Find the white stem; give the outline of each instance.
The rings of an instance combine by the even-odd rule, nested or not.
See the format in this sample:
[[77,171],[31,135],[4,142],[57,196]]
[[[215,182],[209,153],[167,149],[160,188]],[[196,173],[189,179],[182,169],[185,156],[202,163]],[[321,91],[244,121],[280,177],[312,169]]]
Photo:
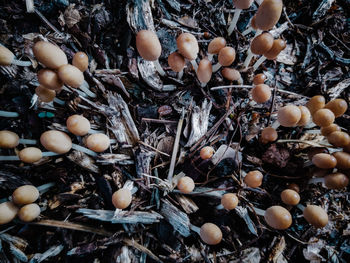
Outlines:
[[166,74],[159,62],[159,60],[155,60],[157,61],[154,61],[154,64],[158,73],[162,76],[166,76],[164,75]]
[[306,207],[301,204],[299,204],[295,206],[303,212],[305,208]]
[[222,86],[212,87],[211,90],[228,89],[226,88],[249,88],[251,89],[255,86],[249,85],[229,85],[225,86]]
[[220,69],[222,65],[219,63],[215,64],[212,68],[212,72],[214,73]]
[[[77,89],[74,89],[74,91],[75,91],[81,96],[85,98],[86,97],[88,96],[83,92]],[[64,85],[62,89],[67,91],[71,93],[72,91],[72,90],[65,86]]]
[[250,47],[247,53],[247,56],[245,60],[243,65],[245,69],[246,68],[249,66],[251,60],[254,56],[254,55],[251,50]]
[[0,161],[16,161],[20,160],[18,156],[0,156]]
[[201,87],[203,88],[206,87],[207,83],[201,83]]
[[256,214],[260,216],[264,216],[265,214],[265,210],[260,209],[255,207],[253,207],[254,210]]
[[179,74],[177,76],[178,80],[181,80],[183,76],[183,72],[184,74],[183,70],[177,73]]
[[59,99],[55,97],[53,101],[58,104],[63,105],[65,105],[65,102],[64,101]]
[[208,53],[208,56],[207,57],[210,62],[212,62],[212,61],[214,54]]
[[22,144],[37,144],[37,140],[27,139],[19,139],[19,143]]
[[236,82],[240,85],[243,85],[244,84],[243,79],[241,76],[240,79]]
[[105,132],[101,130],[96,130],[90,129],[88,132],[90,134],[101,133]]
[[270,126],[276,130],[280,125],[280,124],[277,120]]
[[98,96],[95,93],[91,92],[89,88],[89,84],[84,80],[83,84],[79,87],[84,93],[85,93],[90,97],[95,98]]
[[308,184],[311,184],[324,183],[325,179],[323,178],[311,178],[308,182]]
[[75,150],[83,152],[91,156],[95,156],[93,157],[97,156],[97,152],[96,154],[95,152],[91,150],[76,144],[72,144],[72,149],[76,149]]
[[250,33],[254,30],[250,25],[249,28],[242,32],[243,37],[244,36]]
[[195,233],[200,234],[200,228],[191,224],[190,224],[189,228],[194,232],[197,232]]
[[110,144],[118,143],[117,142],[117,140],[115,139],[110,139]]
[[32,65],[31,61],[22,61],[15,59],[13,59],[12,64],[20,66],[27,67]]
[[258,70],[258,68],[266,59],[266,57],[265,56],[261,56],[255,63],[253,66],[254,72],[257,68]]
[[224,209],[223,205],[221,204],[220,204],[216,206],[216,209],[220,210]]
[[16,112],[1,111],[0,112],[0,117],[17,117],[20,115]]
[[45,157],[55,156],[60,155],[60,154],[52,152],[42,152],[42,156]]
[[33,13],[34,11],[34,1],[32,0],[26,0],[26,7],[27,13]]
[[236,27],[237,22],[239,18],[240,14],[242,10],[240,9],[235,9],[234,14],[234,16],[232,20],[228,29],[228,35],[230,36]]
[[195,59],[190,61],[192,65],[195,70],[195,72],[197,72],[198,66]]
[[257,37],[259,35],[263,32],[261,29],[257,29],[253,38]]

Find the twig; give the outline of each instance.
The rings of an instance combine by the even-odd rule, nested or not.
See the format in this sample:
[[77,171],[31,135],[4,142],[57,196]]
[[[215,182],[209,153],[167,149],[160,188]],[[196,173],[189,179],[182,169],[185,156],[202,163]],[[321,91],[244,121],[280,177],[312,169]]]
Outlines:
[[140,144],[144,145],[144,146],[149,148],[165,156],[170,157],[170,155],[159,150],[150,145],[149,145],[142,141],[139,141]]
[[169,124],[174,124],[178,123],[176,121],[168,120],[155,119],[147,118],[142,118],[141,121],[144,122],[152,122],[156,123]]

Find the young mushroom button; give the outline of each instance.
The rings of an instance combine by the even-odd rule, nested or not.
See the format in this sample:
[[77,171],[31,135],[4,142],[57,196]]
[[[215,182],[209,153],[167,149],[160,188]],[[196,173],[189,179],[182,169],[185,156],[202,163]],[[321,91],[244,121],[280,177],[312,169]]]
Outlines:
[[37,204],[33,203],[32,204],[28,204],[24,206],[18,211],[18,218],[24,222],[30,222],[34,220],[39,216],[41,211],[39,206]]
[[338,172],[330,174],[329,174],[324,177],[319,179],[324,179],[324,182],[325,186],[329,189],[333,189],[340,190],[347,187],[349,183],[349,179],[345,174]]
[[228,210],[232,210],[236,208],[239,202],[236,194],[232,193],[227,193],[223,195],[221,199],[221,204],[224,208]]
[[251,171],[248,173],[247,174],[244,179],[245,184],[247,184],[247,186],[254,188],[261,186],[263,178],[263,174],[259,171],[255,170],[256,171]]
[[344,147],[350,143],[350,138],[349,134],[346,133],[341,131],[334,131],[327,136],[328,142],[337,147]]
[[86,146],[91,150],[95,152],[102,152],[108,149],[110,145],[110,140],[108,136],[104,134],[100,133],[96,133],[88,136],[86,140]]
[[329,154],[325,153],[317,153],[319,154],[315,154],[312,158],[312,163],[317,167],[323,169],[330,169],[335,167],[337,163],[337,161],[335,157]]
[[211,62],[213,55],[214,55],[218,54],[220,50],[226,46],[226,40],[222,37],[218,37],[216,38],[215,38],[209,43],[208,48],[208,58]]
[[66,121],[66,125],[68,130],[75,135],[82,136],[87,135],[90,129],[90,124],[89,120],[84,117],[85,116],[75,114],[68,117]]
[[251,91],[252,98],[255,102],[260,103],[264,103],[268,101],[270,99],[271,95],[271,90],[269,86],[265,84],[257,84]]
[[335,118],[334,114],[331,110],[323,108],[316,111],[312,116],[313,122],[317,125],[321,127],[325,127],[330,125],[334,122]]
[[72,65],[68,64],[60,67],[59,66],[58,73],[59,77],[65,84],[70,86],[74,88],[79,88],[84,82],[84,76],[82,72],[76,67]]
[[237,80],[238,84],[242,84],[243,83],[243,79],[242,78],[240,72],[235,69],[229,68],[223,68],[221,71],[222,76],[226,79],[232,82]]
[[54,130],[44,132],[41,136],[40,139],[41,144],[48,150],[59,154],[63,154],[69,152],[72,147],[72,142],[70,137],[65,133],[60,131]]
[[53,101],[56,96],[56,94],[55,90],[49,89],[44,87],[40,85],[41,86],[36,87],[35,92],[37,96],[38,96],[41,101],[47,103]]
[[176,41],[177,43],[178,50],[180,54],[191,62],[195,70],[196,72],[198,67],[195,61],[197,57],[199,50],[199,48],[197,40],[192,34],[188,33],[183,33],[178,36],[178,37]]
[[267,224],[271,227],[275,229],[282,230],[289,228],[292,223],[292,217],[288,210],[280,206],[272,206],[265,211],[264,217]]
[[220,69],[221,66],[229,66],[234,62],[236,55],[236,54],[235,50],[231,47],[225,47],[221,49],[218,56],[218,62],[217,64],[213,66],[213,72],[215,72]]
[[273,28],[276,24],[280,18],[282,11],[283,5],[282,0],[264,0],[257,10],[255,17],[255,23],[257,27],[261,30],[267,31]]
[[19,137],[16,133],[9,131],[5,130],[1,130],[3,131],[0,131],[0,148],[15,148],[19,143]]
[[74,54],[72,62],[72,65],[76,67],[81,71],[83,72],[88,69],[89,63],[88,56],[83,52],[78,52]]
[[261,73],[256,75],[255,74],[253,81],[253,83],[254,85],[263,84],[267,78],[265,74]]
[[112,202],[114,206],[118,209],[123,209],[127,208],[130,204],[132,200],[132,195],[130,190],[125,188],[121,188],[112,195]]
[[180,54],[176,52],[174,52],[170,54],[168,58],[168,63],[171,69],[176,72],[182,72],[185,66],[185,61],[184,57]]
[[335,99],[330,101],[323,107],[330,110],[334,113],[334,114],[336,118],[342,116],[347,110],[348,106],[346,101],[342,99]]
[[15,59],[15,55],[8,49],[5,47],[1,45],[0,46],[0,66],[8,66],[12,64],[14,64],[20,66],[30,66],[33,64],[29,61],[22,61]]
[[4,202],[0,204],[0,225],[9,223],[10,222],[16,217],[18,211],[18,207],[17,207],[11,202]]
[[300,198],[299,194],[295,191],[291,189],[285,189],[285,190],[281,192],[281,198],[282,202],[288,205],[296,205],[300,202]]
[[336,159],[337,161],[336,168],[343,170],[347,170],[350,169],[350,154],[346,152],[340,151],[338,152],[333,153],[333,155]]
[[201,60],[198,66],[197,72],[196,72],[198,80],[200,81],[202,87],[205,87],[208,82],[210,81],[212,74],[212,63],[207,59],[205,58]]
[[244,62],[244,67],[246,68],[249,66],[250,62],[253,57],[253,54],[258,55],[262,55],[266,53],[272,48],[274,41],[273,37],[270,33],[266,32],[259,35],[252,40],[250,46],[246,60]]
[[33,147],[28,147],[23,149],[18,153],[18,155],[19,159],[23,162],[28,163],[34,163],[38,161],[43,157],[43,153],[42,152],[39,148]]
[[328,221],[328,216],[325,210],[319,206],[313,205],[307,205],[307,206],[303,211],[303,215],[304,217],[309,223],[317,228],[321,228],[327,225]]
[[328,125],[330,126],[321,127],[321,133],[323,136],[327,136],[332,133],[336,131],[341,131],[341,129],[338,125],[333,123],[334,124]]
[[195,187],[195,186],[194,182],[192,178],[187,176],[184,176],[178,180],[177,187],[178,188],[180,192],[187,194],[192,192]]
[[310,122],[311,118],[311,114],[308,108],[304,106],[298,106],[300,110],[301,114],[301,117],[297,124],[297,126],[304,126],[308,124]]
[[262,130],[261,135],[262,143],[266,143],[276,141],[278,137],[277,131],[273,128],[271,127],[267,127]]
[[301,117],[301,112],[299,107],[292,105],[288,105],[283,107],[278,110],[278,122],[279,122],[281,126],[287,127],[291,127],[296,126],[299,121]]
[[63,81],[61,80],[56,72],[50,69],[44,68],[46,69],[42,69],[37,73],[38,81],[41,85],[48,89],[55,90],[60,90],[63,86]]
[[307,103],[306,106],[309,110],[312,116],[317,110],[324,108],[325,104],[325,99],[324,97],[320,95],[315,95],[317,96],[313,96]]
[[39,196],[39,192],[37,188],[35,186],[31,185],[24,185],[19,187],[13,192],[12,196],[12,200],[15,204],[20,205],[24,205],[28,204],[33,203],[37,200]]
[[47,67],[51,69],[57,69],[63,65],[68,64],[68,61],[66,56],[64,52],[58,47],[48,42],[43,41],[39,41],[34,44],[33,48],[33,52],[38,61],[43,64]]
[[209,159],[213,156],[214,152],[214,149],[210,146],[206,146],[202,148],[200,152],[200,155],[201,159],[205,160]]
[[200,236],[203,242],[210,245],[216,245],[220,243],[222,239],[222,233],[219,227],[212,223],[204,223],[200,229]]

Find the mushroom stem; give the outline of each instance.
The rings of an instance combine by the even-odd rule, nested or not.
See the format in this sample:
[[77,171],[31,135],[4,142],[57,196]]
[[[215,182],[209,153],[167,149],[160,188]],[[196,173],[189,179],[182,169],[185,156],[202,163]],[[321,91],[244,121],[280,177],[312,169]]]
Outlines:
[[213,73],[217,71],[221,68],[222,65],[219,63],[216,64],[212,67],[212,71]]
[[26,0],[26,7],[27,13],[33,13],[35,8],[34,7],[34,1],[32,0]]
[[83,84],[79,87],[84,93],[85,93],[90,97],[95,98],[98,96],[95,93],[91,92],[89,88],[89,84],[84,80]]
[[216,209],[220,210],[224,209],[224,206],[221,204],[220,204],[216,206]]
[[306,207],[301,204],[299,204],[295,206],[303,212],[305,208]]
[[183,70],[177,73],[179,74],[177,76],[178,80],[181,80],[183,76],[183,72],[184,74]]
[[308,184],[311,184],[324,183],[325,179],[323,178],[311,178],[308,182]]
[[12,64],[14,64],[18,66],[20,66],[27,67],[32,65],[31,61],[23,61],[15,59],[13,59]]
[[33,144],[37,144],[37,140],[27,139],[19,139],[19,143],[22,144],[31,144],[29,145]]
[[[85,97],[86,99],[87,95],[85,93],[77,89],[75,89],[73,90],[79,94],[79,96]],[[65,86],[62,87],[64,88],[61,88],[69,92],[73,92],[72,89],[69,88]]]
[[207,83],[201,83],[201,87],[203,88],[206,87]]
[[18,156],[0,156],[0,161],[18,161],[20,160]]
[[253,66],[254,72],[257,68],[258,70],[258,68],[267,58],[265,56],[261,56],[255,63]]
[[156,61],[153,61],[157,71],[161,76],[165,76],[166,74],[159,62],[158,58]]
[[214,54],[208,53],[207,59],[210,61],[212,61]]
[[86,154],[94,157],[98,156],[95,152],[86,148],[76,144],[72,144],[72,149],[86,153]]
[[46,192],[51,188],[56,185],[54,184],[56,183],[50,182],[52,183],[47,183],[43,185],[37,187],[37,189],[40,193],[41,194],[45,193]]
[[61,105],[65,105],[65,101],[59,99],[55,97],[53,101],[58,104]]
[[246,28],[246,30],[242,32],[243,37],[244,36],[248,34],[254,30],[250,25],[247,30]]
[[280,124],[277,120],[270,126],[276,130],[280,125]]
[[19,117],[19,114],[17,112],[1,111],[0,112],[0,117]]
[[265,210],[260,209],[255,207],[253,207],[253,209],[257,215],[262,216],[266,215],[265,214]]
[[251,89],[255,86],[249,85],[229,85],[225,86],[222,86],[212,87],[211,90],[216,90],[230,88],[247,88]]
[[240,14],[242,11],[242,9],[235,9],[234,14],[234,16],[232,20],[228,29],[228,35],[230,36],[233,32],[236,27],[238,19],[239,19]]
[[247,56],[245,60],[243,65],[245,69],[246,68],[249,66],[251,60],[254,56],[254,55],[251,50],[250,47],[247,53]]
[[197,72],[198,66],[195,60],[192,60],[190,61],[192,65],[195,70],[195,72]]
[[200,234],[200,228],[194,225],[190,224],[189,227],[192,231],[198,234]]

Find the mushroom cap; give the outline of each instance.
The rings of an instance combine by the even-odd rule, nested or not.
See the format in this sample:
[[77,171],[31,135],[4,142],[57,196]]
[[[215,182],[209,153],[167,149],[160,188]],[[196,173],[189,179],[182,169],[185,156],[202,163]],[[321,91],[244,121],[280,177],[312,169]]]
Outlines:
[[216,37],[209,43],[208,48],[208,53],[211,54],[218,54],[220,50],[226,46],[226,40],[222,37]]
[[236,208],[239,202],[236,194],[232,193],[227,193],[223,195],[221,199],[221,203],[224,208],[228,210],[232,210]]
[[346,152],[340,151],[338,152],[333,153],[333,155],[336,159],[337,161],[336,168],[343,170],[347,170],[350,169],[350,154]]
[[60,90],[64,84],[62,80],[61,80],[56,72],[50,69],[44,68],[46,69],[42,69],[37,73],[38,81],[41,85],[48,89],[55,90]]
[[306,106],[298,106],[300,110],[301,114],[301,117],[298,123],[297,122],[297,126],[304,126],[308,124],[310,122],[311,118],[311,114],[309,110]]
[[300,192],[300,188],[298,184],[294,183],[290,183],[289,185],[288,183],[288,187],[287,185],[288,189],[289,189],[293,190],[298,193]]
[[195,187],[195,186],[194,182],[192,178],[187,176],[184,176],[178,180],[177,187],[178,188],[180,192],[185,193],[191,193]]
[[334,124],[328,125],[330,126],[321,127],[321,133],[323,136],[327,136],[332,133],[336,131],[341,131],[341,129],[338,125],[333,123]]
[[331,133],[327,136],[328,142],[337,147],[343,147],[349,144],[350,142],[350,138],[349,134],[346,133],[341,131],[335,131]]
[[199,48],[197,40],[192,34],[188,33],[183,33],[178,36],[177,40],[176,40],[179,53],[189,60],[193,60],[196,59],[199,51]]
[[98,152],[102,152],[108,149],[110,145],[110,140],[108,136],[102,133],[96,133],[88,136],[85,143],[88,148],[93,151]]
[[24,206],[18,211],[18,218],[24,222],[30,222],[34,220],[39,216],[41,211],[39,205],[35,204],[37,203],[31,203],[33,204],[28,204]]
[[303,212],[303,215],[306,221],[317,228],[321,228],[327,225],[328,221],[328,216],[325,210],[319,206],[313,205],[307,205]]
[[12,202],[8,201],[9,202],[4,202],[0,204],[0,225],[9,223],[10,222],[16,217],[18,211],[18,207],[15,206]]
[[67,129],[72,133],[79,136],[82,136],[87,135],[91,127],[88,119],[81,115],[75,114],[76,115],[72,115],[67,118],[66,123]]
[[132,200],[132,195],[130,190],[125,188],[121,188],[112,195],[112,202],[115,207],[119,209],[123,209],[127,208],[130,204]]
[[35,186],[31,185],[24,185],[19,187],[13,192],[12,196],[12,200],[15,204],[20,205],[24,205],[28,204],[33,203],[39,198],[39,192],[37,188]]
[[286,48],[286,42],[282,39],[275,39],[272,46],[267,52],[263,54],[268,60],[274,60],[278,56],[280,52]]
[[83,72],[88,69],[89,64],[89,60],[87,54],[84,52],[80,52],[82,51],[75,53],[73,57],[72,64],[72,65],[76,67],[81,71]]
[[56,94],[55,90],[50,89],[46,88],[45,87],[40,85],[41,86],[36,87],[35,91],[36,95],[40,98],[41,101],[47,103],[53,101],[56,96]]
[[39,41],[34,44],[33,48],[33,52],[36,58],[39,62],[43,64],[47,67],[53,69],[58,69],[59,67],[68,63],[67,57],[65,53],[57,46],[48,42],[44,41]]
[[226,79],[230,81],[239,81],[241,79],[241,75],[239,71],[235,69],[229,68],[223,68],[221,72],[222,76]]
[[256,75],[255,75],[253,80],[253,84],[256,85],[260,84],[264,84],[264,83],[267,78],[265,74],[261,73]]
[[345,152],[349,152],[350,154],[350,142],[349,144],[343,147],[343,149]]
[[206,160],[206,159],[210,159],[213,155],[214,153],[214,149],[210,146],[207,146],[203,147],[200,151],[200,155],[201,159]]
[[330,169],[335,167],[337,163],[337,161],[335,157],[329,154],[325,153],[317,153],[319,154],[315,154],[312,158],[312,163],[317,167],[323,169]]
[[251,20],[251,27],[255,30],[259,29],[258,28],[256,24],[256,15],[254,15]]
[[282,202],[288,205],[297,205],[300,201],[300,195],[295,191],[291,189],[285,189],[285,190],[281,192],[281,198]]
[[136,46],[138,51],[140,55],[144,60],[151,61],[156,61],[160,57],[162,50],[160,42],[157,35],[153,32],[149,30],[142,30],[137,33],[136,38]]
[[212,65],[211,61],[210,61],[206,58],[205,58],[201,60],[198,66],[197,72],[196,72],[198,80],[202,83],[207,83],[210,81],[212,74]]
[[273,28],[276,24],[280,18],[283,6],[282,0],[264,0],[259,7],[256,13],[256,19],[255,23],[258,28],[262,30],[267,31]]
[[0,66],[6,66],[11,65],[15,57],[13,53],[7,48],[3,46],[0,45]]
[[11,131],[6,130],[2,130],[1,132],[0,130],[0,148],[15,148],[19,143],[19,136],[15,133]]
[[331,110],[323,108],[318,110],[312,115],[313,119],[313,122],[317,125],[321,127],[325,127],[330,125],[334,122],[335,118],[334,114]]
[[264,143],[276,141],[278,137],[278,133],[277,132],[274,128],[270,127],[267,127],[263,129],[261,133],[261,138]]
[[326,153],[328,154],[329,152],[327,148],[325,147],[311,147],[308,149],[307,156],[308,154],[308,159],[311,160],[312,160],[313,156],[320,153]]
[[220,243],[222,239],[222,233],[219,227],[212,223],[206,223],[202,225],[200,229],[200,236],[203,242],[209,245],[216,245]]
[[257,170],[252,171],[248,172],[246,176],[244,177],[244,181],[246,185],[252,188],[256,188],[260,186],[261,186],[263,178],[263,174],[259,171]]
[[335,189],[340,190],[348,186],[349,182],[349,179],[345,174],[338,172],[335,173],[329,174],[324,177],[325,182],[324,180],[325,186],[329,189]]
[[44,148],[48,150],[59,154],[63,154],[69,152],[72,147],[72,142],[70,137],[65,133],[60,131],[54,130],[50,130],[43,133],[40,138],[40,141]]
[[308,108],[312,116],[317,110],[324,108],[325,104],[325,98],[321,95],[316,95],[311,98],[306,105]]
[[21,150],[18,155],[21,161],[27,163],[33,163],[39,161],[42,157],[42,152],[39,148],[33,147],[28,147]]
[[172,70],[176,72],[180,72],[184,69],[185,65],[185,61],[184,57],[180,54],[176,52],[174,52],[170,54],[168,58],[168,63]]
[[267,52],[272,48],[274,41],[273,35],[268,32],[265,32],[255,37],[251,42],[250,48],[253,54],[261,55]]
[[301,112],[299,107],[294,105],[288,105],[283,107],[278,110],[278,120],[281,126],[287,127],[291,127],[296,126],[299,121],[301,117]]
[[343,115],[347,110],[348,106],[346,101],[343,99],[335,99],[330,101],[323,107],[329,109],[334,113],[335,117],[339,117]]
[[252,4],[253,0],[233,0],[235,8],[240,9],[246,9],[250,8],[250,7]]
[[282,230],[289,228],[292,223],[292,217],[288,210],[280,206],[270,206],[265,212],[264,217],[267,224],[271,227],[275,229]]
[[270,99],[271,95],[271,90],[269,86],[265,84],[258,84],[251,90],[251,94],[254,101],[258,103],[264,103],[268,101]]
[[223,47],[219,52],[218,58],[218,62],[223,66],[229,66],[234,62],[236,55],[235,49],[231,47]]
[[72,65],[68,64],[67,64],[60,67],[59,66],[58,73],[59,77],[65,84],[70,86],[74,88],[78,88],[83,84],[84,80],[84,76],[82,72],[76,67]]

